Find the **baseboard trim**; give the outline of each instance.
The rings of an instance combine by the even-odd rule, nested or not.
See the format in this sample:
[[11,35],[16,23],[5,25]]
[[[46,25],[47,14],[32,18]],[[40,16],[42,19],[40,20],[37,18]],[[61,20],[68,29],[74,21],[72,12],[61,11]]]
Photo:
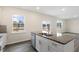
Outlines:
[[7,46],[17,44],[27,42],[32,41],[30,40],[26,40],[28,41],[23,41],[10,44],[5,45]]

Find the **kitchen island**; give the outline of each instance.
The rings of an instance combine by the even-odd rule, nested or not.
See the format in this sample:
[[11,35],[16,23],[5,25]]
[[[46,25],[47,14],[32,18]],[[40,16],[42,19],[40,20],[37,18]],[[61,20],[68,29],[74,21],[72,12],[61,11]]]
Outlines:
[[41,33],[37,33],[36,31],[36,33],[32,33],[36,35],[34,35],[35,39],[35,49],[40,52],[73,52],[74,50],[74,45],[75,35],[66,34],[62,34],[62,36],[58,36],[58,38],[56,34],[49,35],[45,35]]

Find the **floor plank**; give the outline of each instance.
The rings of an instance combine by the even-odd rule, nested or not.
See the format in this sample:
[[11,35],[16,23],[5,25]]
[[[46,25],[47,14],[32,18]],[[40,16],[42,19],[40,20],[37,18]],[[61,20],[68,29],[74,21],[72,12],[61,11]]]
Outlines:
[[4,49],[4,52],[36,52],[36,50],[32,48],[31,43],[31,41],[26,42],[28,41],[20,43],[19,43],[6,46]]

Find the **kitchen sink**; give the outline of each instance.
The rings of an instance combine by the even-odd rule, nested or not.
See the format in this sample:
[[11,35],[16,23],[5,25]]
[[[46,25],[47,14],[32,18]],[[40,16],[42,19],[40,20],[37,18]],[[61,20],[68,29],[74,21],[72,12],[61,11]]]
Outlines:
[[39,34],[47,36],[54,36],[52,34],[42,33],[37,33]]

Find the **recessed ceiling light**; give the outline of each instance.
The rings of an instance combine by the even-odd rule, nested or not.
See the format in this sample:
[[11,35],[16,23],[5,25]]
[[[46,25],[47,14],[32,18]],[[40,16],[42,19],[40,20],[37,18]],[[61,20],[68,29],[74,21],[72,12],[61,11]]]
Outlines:
[[41,7],[36,7],[36,10],[39,10],[40,8]]

